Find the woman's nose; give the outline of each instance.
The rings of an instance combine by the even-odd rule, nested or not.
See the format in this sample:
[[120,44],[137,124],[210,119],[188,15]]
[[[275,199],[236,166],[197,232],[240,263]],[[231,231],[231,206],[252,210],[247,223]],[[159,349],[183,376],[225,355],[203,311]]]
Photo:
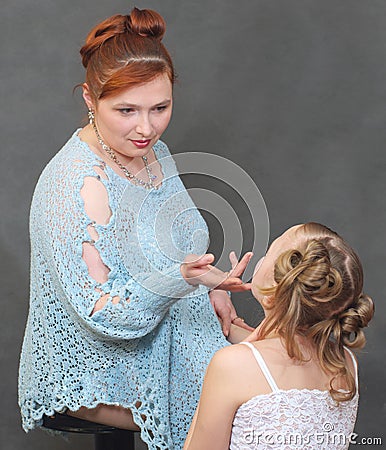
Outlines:
[[141,135],[145,137],[147,137],[151,136],[153,128],[147,114],[143,114],[139,115],[138,120],[136,127],[136,132]]

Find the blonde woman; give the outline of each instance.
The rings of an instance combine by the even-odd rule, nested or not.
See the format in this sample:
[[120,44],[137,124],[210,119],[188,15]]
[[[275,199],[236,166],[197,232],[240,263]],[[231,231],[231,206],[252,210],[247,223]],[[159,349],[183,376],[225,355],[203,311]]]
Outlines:
[[252,283],[252,292],[265,311],[265,320],[243,343],[218,350],[207,369],[200,401],[185,444],[184,450],[300,449],[304,448],[333,449],[348,448],[350,435],[353,431],[358,408],[358,379],[356,359],[349,348],[362,348],[366,341],[362,330],[372,318],[374,310],[373,301],[362,293],[363,273],[359,258],[341,237],[323,225],[310,223],[292,227],[273,242],[264,258],[257,265]]

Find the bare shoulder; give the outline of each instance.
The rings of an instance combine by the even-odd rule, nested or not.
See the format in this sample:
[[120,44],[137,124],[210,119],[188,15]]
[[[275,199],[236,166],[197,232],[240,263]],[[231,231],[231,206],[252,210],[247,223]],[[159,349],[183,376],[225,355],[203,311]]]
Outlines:
[[221,349],[216,352],[212,359],[213,366],[225,368],[228,370],[240,371],[243,367],[243,363],[247,363],[249,360],[253,360],[250,349],[246,346],[241,344],[234,344]]
[[237,344],[225,347],[216,352],[211,361],[209,367],[212,372],[221,373],[221,377],[225,374],[228,379],[240,385],[243,379],[245,382],[254,370],[256,365],[255,359],[250,348],[242,344]]
[[251,349],[247,346],[243,344],[236,344],[224,348],[216,352],[208,368],[211,377],[226,382],[230,389],[234,388],[240,404],[257,394],[267,392],[265,379],[258,365]]
[[[212,361],[216,371],[217,376],[222,377],[226,376],[229,379],[228,384],[237,394],[237,405],[239,406],[257,395],[267,394],[272,390],[268,383],[259,363],[257,362],[251,347],[240,343],[222,349],[216,353]],[[266,343],[262,341],[250,343],[250,344],[266,355],[279,351],[272,347],[272,343]]]

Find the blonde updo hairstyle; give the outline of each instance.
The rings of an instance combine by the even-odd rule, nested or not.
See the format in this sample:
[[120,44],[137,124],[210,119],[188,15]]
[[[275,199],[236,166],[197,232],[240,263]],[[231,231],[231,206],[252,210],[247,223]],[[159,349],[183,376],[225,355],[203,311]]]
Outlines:
[[[365,338],[363,328],[367,326],[373,316],[374,308],[372,300],[362,292],[363,286],[363,269],[357,254],[337,233],[318,223],[307,223],[296,229],[296,249],[287,250],[277,258],[274,268],[274,276],[275,286],[269,288],[257,287],[263,296],[271,297],[275,300],[268,303],[267,308],[272,312],[263,323],[260,332],[261,340],[274,330],[283,338],[289,356],[304,362],[304,358],[294,337],[297,333],[311,338],[315,344],[319,361],[323,370],[334,375],[330,383],[330,392],[335,401],[346,401],[352,399],[356,392],[355,380],[348,369],[343,346],[358,349],[365,345]],[[342,377],[347,382],[348,390],[344,392],[334,388],[333,383],[336,377]]]
[[134,8],[129,15],[115,15],[103,21],[94,27],[87,36],[86,41],[80,51],[83,65],[86,69],[86,81],[92,98],[94,102],[106,97],[119,94],[123,90],[150,81],[162,74],[166,74],[173,85],[176,78],[172,60],[162,41],[166,28],[165,22],[161,15],[152,10]]

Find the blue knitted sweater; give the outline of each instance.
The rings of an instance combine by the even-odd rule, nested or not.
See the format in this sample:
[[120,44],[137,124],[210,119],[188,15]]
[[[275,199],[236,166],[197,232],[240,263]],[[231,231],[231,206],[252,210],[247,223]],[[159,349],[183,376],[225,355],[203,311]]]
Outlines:
[[[135,420],[141,429],[141,436],[151,449],[181,449],[198,400],[205,369],[215,351],[227,344],[204,287],[195,288],[184,281],[180,272],[180,262],[184,255],[205,253],[207,246],[208,234],[206,225],[179,178],[176,167],[165,144],[159,140],[153,149],[162,169],[163,181],[159,190],[147,190],[121,177],[108,166],[78,137],[78,129],[45,168],[37,184],[33,198],[30,218],[31,262],[30,306],[21,356],[19,375],[19,401],[24,429],[28,431],[42,424],[42,416],[69,409],[76,410],[83,406],[93,408],[99,404],[118,405],[131,409]],[[86,214],[85,205],[80,193],[86,177],[94,177],[102,183],[107,192],[110,217],[107,224],[94,223]],[[99,283],[92,277],[82,255],[83,245],[87,242],[94,246],[109,271],[107,282]],[[107,304],[97,312],[91,313],[102,292],[111,294]],[[90,238],[90,226],[98,237]]]

